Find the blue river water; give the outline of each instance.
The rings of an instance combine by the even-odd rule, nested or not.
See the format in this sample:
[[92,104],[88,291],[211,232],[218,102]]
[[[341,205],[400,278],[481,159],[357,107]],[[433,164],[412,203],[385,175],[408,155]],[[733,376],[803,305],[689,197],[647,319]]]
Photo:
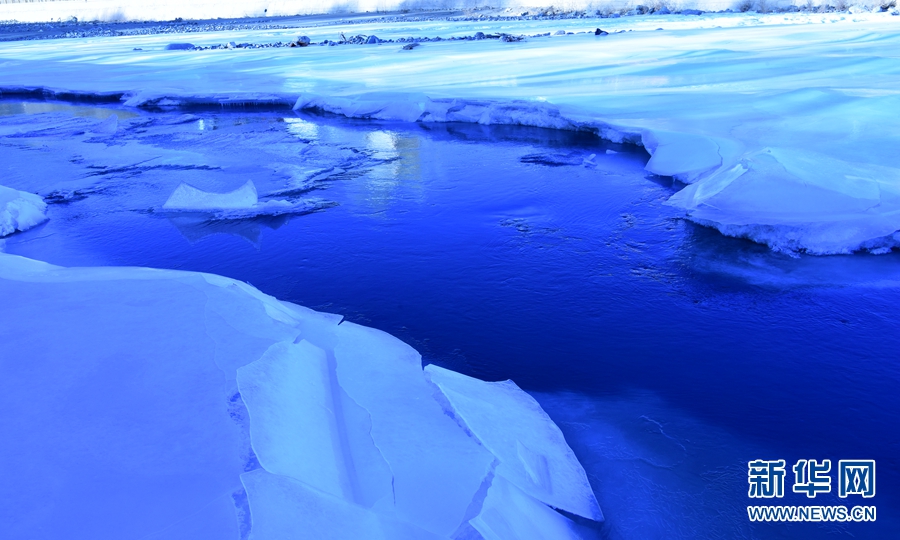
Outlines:
[[[187,222],[156,212],[137,195],[143,177],[182,174],[176,169],[106,176],[104,181],[119,187],[51,205],[47,224],[6,239],[5,251],[64,265],[133,265],[212,272],[247,281],[268,294],[387,331],[410,343],[430,362],[487,380],[511,379],[535,396],[561,428],[587,471],[607,520],[596,532],[604,538],[900,538],[900,254],[817,257],[783,254],[688,223],[662,203],[681,186],[642,170],[648,158],[643,149],[602,142],[589,135],[519,127],[391,124],[271,112],[196,111],[170,131],[123,134],[162,154],[184,148],[207,156],[244,151],[248,157],[240,176],[266,186],[273,172],[251,158],[256,151],[293,156],[301,146],[317,145],[372,158],[332,175],[309,193],[330,201],[318,211],[297,216],[226,222]],[[875,523],[750,523],[745,507],[755,504],[878,506]],[[837,498],[837,462],[848,458],[877,461],[877,495]],[[786,459],[785,496],[779,500],[748,499],[748,461]],[[800,459],[832,460],[832,491],[812,499],[791,491],[793,463]],[[204,142],[200,134],[211,126],[229,138]],[[144,118],[172,117],[177,113],[141,113]]]

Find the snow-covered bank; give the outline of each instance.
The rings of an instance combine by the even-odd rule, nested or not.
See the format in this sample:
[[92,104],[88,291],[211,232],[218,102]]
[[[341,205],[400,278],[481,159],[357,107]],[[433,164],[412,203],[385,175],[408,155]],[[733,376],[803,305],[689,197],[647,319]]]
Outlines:
[[[82,21],[149,21],[172,20],[177,18],[198,20],[207,19],[260,17],[279,17],[316,14],[361,14],[421,10],[425,16],[432,10],[464,10],[476,16],[516,17],[524,13],[551,17],[576,12],[580,14],[640,13],[663,9],[672,12],[683,9],[709,11],[760,9],[764,11],[802,4],[791,0],[699,0],[639,2],[628,0],[569,0],[563,3],[540,0],[494,0],[488,3],[468,0],[329,0],[312,2],[308,0],[233,0],[223,1],[203,0],[186,3],[175,0],[156,0],[138,3],[121,0],[53,0],[38,2],[8,0],[0,3],[0,20],[13,20],[24,22],[66,21],[73,18]],[[817,0],[807,6],[814,8],[831,6],[830,2]],[[855,4],[878,7],[880,3],[871,0],[851,2]]]
[[40,196],[34,194],[13,189],[0,185],[0,237],[6,236],[15,232],[29,229],[47,220],[46,211],[47,205]]
[[[339,25],[304,29],[314,43],[340,43],[342,33],[374,35],[381,39],[431,38],[409,52],[394,44],[185,51],[168,51],[166,38],[141,36],[2,45],[0,56],[6,63],[0,86],[3,92],[46,89],[122,98],[128,105],[142,107],[238,106],[253,104],[319,109],[353,117],[411,121],[457,121],[587,130],[611,140],[643,144],[652,155],[648,171],[695,184],[670,201],[691,219],[730,234],[765,242],[776,249],[826,254],[868,249],[877,252],[896,247],[900,220],[900,168],[894,150],[900,142],[900,117],[885,113],[899,108],[900,60],[890,52],[900,47],[900,18],[887,13],[841,14],[720,14],[556,21],[442,21]],[[195,45],[296,40],[298,31],[199,33],[191,38]],[[495,40],[433,41],[434,36],[450,37],[492,32],[519,35],[549,34],[561,29],[573,34],[534,37],[513,44]],[[600,23],[610,34],[595,36],[593,30]]]
[[6,531],[17,539],[40,527],[42,537],[57,537],[75,528],[84,536],[243,538],[449,538],[464,534],[489,538],[539,538],[578,538],[580,528],[552,507],[592,520],[603,519],[583,470],[557,428],[532,398],[510,382],[487,383],[431,366],[423,372],[419,353],[390,335],[272,298],[241,282],[209,274],[135,268],[64,268],[0,253],[0,353],[9,387],[0,400],[5,413],[0,424],[11,442],[0,453],[9,470],[0,494],[8,503],[0,512]]

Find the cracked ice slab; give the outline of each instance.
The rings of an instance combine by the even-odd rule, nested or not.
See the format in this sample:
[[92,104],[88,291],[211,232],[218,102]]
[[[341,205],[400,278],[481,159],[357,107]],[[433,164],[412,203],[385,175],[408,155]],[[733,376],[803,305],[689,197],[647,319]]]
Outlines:
[[587,478],[586,474],[558,428],[532,397],[517,387],[512,381],[486,382],[429,364],[425,369],[426,378],[446,397],[445,406],[446,413],[453,417],[482,444],[500,460],[495,474],[509,481],[525,494],[546,504],[592,520],[602,521],[603,517]]
[[[572,524],[541,501],[579,509],[553,497],[563,493],[584,493],[555,462],[568,459],[536,404],[517,388],[508,388],[520,405],[486,412],[505,397],[495,384],[478,388],[470,379],[455,389],[454,400],[468,400],[467,418],[495,419],[498,430],[528,424],[539,429],[531,434],[516,433],[528,448],[517,448],[541,492],[508,470],[509,450],[485,435],[482,439],[450,417],[424,372],[417,352],[393,336],[270,297],[242,282],[210,274],[141,268],[65,268],[0,252],[0,360],[8,385],[0,400],[0,428],[9,442],[0,449],[0,458],[8,467],[0,492],[0,517],[8,534],[17,538],[57,538],[75,529],[90,537],[284,539],[297,537],[421,539],[446,538],[482,531],[485,538],[559,538]],[[504,474],[527,488],[506,485]],[[522,536],[522,523],[530,523],[528,536]]]
[[372,422],[367,412],[350,399],[334,379],[333,362],[329,362],[326,352],[302,339],[297,343],[282,342],[271,346],[259,360],[238,369],[238,387],[250,413],[252,444],[262,466],[269,472],[298,480],[317,490],[368,508],[379,503],[389,508],[393,501],[391,472],[371,436]]
[[377,330],[345,322],[336,327],[334,352],[338,382],[351,398],[370,413],[372,420],[371,437],[391,469],[393,476],[394,506],[399,517],[435,534],[448,536],[460,526],[473,497],[492,468],[495,457],[476,440],[469,436],[449,417],[444,414],[422,372],[420,355],[412,348],[390,335]]
[[900,245],[900,168],[838,160],[817,152],[770,148],[748,155],[729,169],[721,170],[673,195],[666,204],[685,209],[691,220],[714,227],[731,236],[742,236],[787,252],[802,250],[819,254],[844,253],[864,248],[874,252],[885,252]]
[[499,540],[509,538],[559,540],[575,540],[581,538],[569,519],[526,494],[502,476],[495,476],[479,515],[468,522],[486,540]]

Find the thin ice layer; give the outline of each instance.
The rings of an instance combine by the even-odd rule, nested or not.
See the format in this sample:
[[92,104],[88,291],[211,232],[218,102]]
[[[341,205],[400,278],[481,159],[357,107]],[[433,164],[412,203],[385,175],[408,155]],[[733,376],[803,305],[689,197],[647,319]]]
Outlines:
[[490,470],[494,456],[461,429],[441,408],[433,398],[431,389],[423,376],[420,355],[405,343],[384,332],[345,322],[336,328],[337,344],[334,349],[339,383],[356,402],[370,413],[372,420],[372,438],[392,470],[396,512],[399,517],[438,535],[449,535],[459,527],[473,498]]
[[47,205],[40,196],[30,193],[13,189],[0,185],[0,237],[6,236],[18,231],[23,231],[33,227],[47,220],[46,211]]
[[[0,363],[10,384],[0,399],[0,428],[11,440],[0,452],[9,469],[0,491],[0,516],[8,533],[18,538],[60,537],[75,529],[93,537],[188,538],[208,535],[279,540],[295,536],[322,538],[438,538],[468,530],[484,509],[500,460],[443,410],[422,371],[420,355],[394,337],[269,297],[244,283],[211,274],[137,268],[64,268],[0,253]],[[525,459],[545,484],[557,485],[553,469],[540,469],[540,456],[527,454]],[[521,503],[518,493],[494,491],[491,506],[512,508]],[[492,531],[502,531],[501,522],[483,514]],[[501,422],[517,422],[501,414]]]
[[452,416],[500,460],[496,474],[507,479],[528,495],[551,506],[594,520],[603,520],[602,514],[584,471],[559,429],[531,396],[520,389],[511,381],[485,382],[429,364],[425,369],[426,376],[439,390],[446,399],[447,414]]

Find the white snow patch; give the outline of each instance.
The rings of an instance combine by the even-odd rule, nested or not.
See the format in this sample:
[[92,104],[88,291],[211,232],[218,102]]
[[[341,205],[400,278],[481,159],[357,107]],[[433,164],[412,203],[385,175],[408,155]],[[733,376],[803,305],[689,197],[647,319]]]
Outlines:
[[30,193],[20,191],[0,185],[0,237],[6,236],[18,231],[25,231],[47,220],[46,211],[47,205],[40,196]]

